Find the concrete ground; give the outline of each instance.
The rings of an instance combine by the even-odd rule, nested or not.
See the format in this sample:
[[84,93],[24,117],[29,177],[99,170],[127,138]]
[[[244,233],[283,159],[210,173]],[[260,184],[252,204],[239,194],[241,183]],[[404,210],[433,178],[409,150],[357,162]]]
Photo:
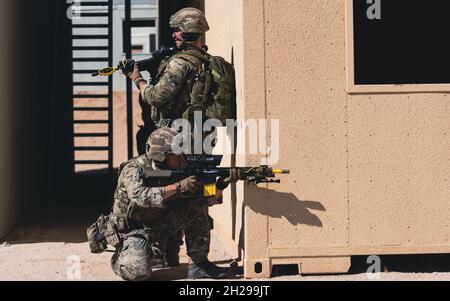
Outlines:
[[[107,252],[98,255],[90,253],[88,244],[85,242],[76,243],[54,242],[20,243],[12,242],[0,245],[0,281],[30,280],[33,281],[55,281],[78,280],[97,281],[122,280],[110,269],[110,259],[113,253]],[[186,278],[187,272],[187,259],[184,254],[182,257],[182,266],[172,269],[160,269],[155,271],[153,276],[155,280],[182,280]],[[221,252],[218,242],[214,240],[212,251],[210,258],[215,261],[220,261],[227,258],[225,253]],[[185,252],[183,247],[182,254]]]
[[[9,234],[0,244],[0,281],[36,281],[40,280],[49,281],[82,280],[92,281],[122,280],[110,269],[110,261],[113,251],[108,251],[101,254],[91,254],[86,239],[86,229],[100,214],[108,212],[108,205],[76,204],[62,206],[54,203],[45,208],[41,208],[32,214],[32,218],[27,219]],[[186,278],[188,258],[185,254],[184,245],[180,253],[182,266],[172,269],[160,269],[155,271],[153,276],[155,280],[181,280]],[[210,260],[220,263],[225,267],[232,260],[224,251],[217,239],[213,235],[211,245]]]
[[[113,253],[109,251],[99,255],[91,254],[85,238],[85,229],[102,211],[93,207],[88,210],[84,207],[76,207],[53,208],[24,223],[8,235],[5,242],[0,243],[0,281],[22,281],[26,280],[37,281],[47,281],[86,280],[90,281],[121,280],[110,268],[110,259]],[[382,258],[384,270],[391,271],[381,273],[379,280],[384,281],[421,280],[426,281],[441,280],[450,281],[450,257],[446,254],[436,256],[422,256],[390,257]],[[365,272],[368,266],[365,262],[365,258],[353,258],[352,267],[348,275],[300,276],[295,268],[289,267],[278,269],[277,275],[269,280],[304,281],[363,281],[370,280]],[[182,266],[172,269],[158,269],[153,274],[153,280],[185,280],[187,273],[187,259],[184,246],[181,252]],[[211,246],[210,259],[222,266],[229,267],[229,263],[232,259],[223,249],[217,238],[213,234]],[[242,269],[238,267],[236,279],[242,279]]]
[[[71,243],[57,242],[28,243],[7,245],[0,246],[0,281],[65,281],[70,280],[103,281],[117,281],[122,280],[111,271],[109,263],[112,253],[108,252],[98,255],[90,254],[87,243]],[[450,272],[440,272],[418,273],[409,272],[405,273],[397,272],[381,273],[379,280],[384,281],[450,281]],[[355,273],[357,274],[321,276],[280,276],[269,279],[259,279],[257,280],[288,281],[365,281],[370,280],[365,273]],[[183,256],[183,265],[177,268],[156,270],[153,275],[153,279],[158,281],[175,280],[186,280],[187,268],[187,258]],[[229,266],[223,261],[227,259],[226,254],[221,253],[221,249],[215,248],[218,244],[217,240],[213,240],[213,248],[210,258],[214,261],[222,262],[221,266]],[[238,276],[235,280],[245,280]],[[77,266],[81,268],[78,273]]]

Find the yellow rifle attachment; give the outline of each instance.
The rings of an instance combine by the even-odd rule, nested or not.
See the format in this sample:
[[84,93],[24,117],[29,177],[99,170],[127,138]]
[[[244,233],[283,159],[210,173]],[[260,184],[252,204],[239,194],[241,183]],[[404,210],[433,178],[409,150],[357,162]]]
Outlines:
[[289,170],[275,169],[274,169],[271,171],[275,174],[289,174]]
[[100,70],[92,74],[93,77],[100,76],[110,76],[114,74],[114,73],[120,69],[113,67],[108,67],[106,68],[100,69]]
[[203,192],[203,196],[207,198],[216,196],[217,190],[216,184],[214,183],[210,184],[205,184],[204,187]]

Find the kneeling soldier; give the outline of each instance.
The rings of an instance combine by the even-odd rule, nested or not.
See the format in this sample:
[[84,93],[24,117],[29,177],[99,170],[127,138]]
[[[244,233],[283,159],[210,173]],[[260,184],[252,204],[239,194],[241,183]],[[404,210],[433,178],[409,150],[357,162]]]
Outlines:
[[[226,276],[225,270],[216,266],[208,260],[210,237],[210,229],[207,211],[207,203],[202,194],[202,184],[193,176],[173,184],[169,179],[147,180],[144,176],[144,169],[165,170],[177,170],[183,168],[186,162],[184,155],[177,155],[172,153],[172,141],[178,133],[170,128],[164,127],[157,130],[149,137],[146,147],[146,154],[128,161],[121,166],[112,213],[108,218],[105,234],[107,242],[117,249],[111,261],[114,272],[126,280],[146,280],[151,276],[152,268],[152,259],[163,256],[167,240],[184,228],[187,253],[191,260],[188,273],[188,277],[192,279],[211,278],[222,278]],[[230,184],[238,180],[237,171],[232,171],[229,178],[219,178],[217,185],[218,191],[215,198],[221,198],[222,191]],[[91,238],[96,235],[91,233]]]

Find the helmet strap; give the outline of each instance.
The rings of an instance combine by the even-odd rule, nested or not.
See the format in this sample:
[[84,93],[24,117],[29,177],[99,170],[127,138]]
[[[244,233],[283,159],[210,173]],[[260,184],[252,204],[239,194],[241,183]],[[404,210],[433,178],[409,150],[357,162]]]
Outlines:
[[165,162],[153,161],[156,167],[160,169],[162,169],[167,168]]
[[194,42],[200,38],[202,34],[198,33],[183,33],[182,35],[183,41],[188,42]]

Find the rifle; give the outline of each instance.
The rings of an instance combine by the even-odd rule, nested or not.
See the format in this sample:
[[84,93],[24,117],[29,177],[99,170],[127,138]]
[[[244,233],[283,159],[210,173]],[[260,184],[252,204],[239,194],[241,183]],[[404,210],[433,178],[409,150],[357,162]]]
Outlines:
[[[197,176],[200,181],[204,183],[204,197],[211,197],[216,195],[216,189],[215,185],[217,177],[229,177],[230,173],[231,167],[218,167],[221,163],[223,156],[207,155],[187,156],[187,166],[181,170],[160,170],[144,169],[144,174],[145,178],[172,178],[175,180],[180,180],[192,176]],[[250,183],[258,184],[261,183],[280,183],[280,179],[274,179],[277,174],[289,174],[290,170],[275,169],[265,165],[257,167],[237,167],[241,176]]]
[[138,61],[131,60],[127,65],[123,65],[121,61],[116,67],[109,67],[101,69],[91,74],[92,77],[101,76],[112,76],[115,72],[120,71],[125,74],[133,71],[135,64],[138,64],[140,71],[148,71],[151,75],[153,79],[156,75],[156,71],[159,66],[161,62],[165,57],[169,57],[177,53],[178,49],[174,47],[169,48],[164,46],[162,46],[160,50],[154,51],[149,59]]

